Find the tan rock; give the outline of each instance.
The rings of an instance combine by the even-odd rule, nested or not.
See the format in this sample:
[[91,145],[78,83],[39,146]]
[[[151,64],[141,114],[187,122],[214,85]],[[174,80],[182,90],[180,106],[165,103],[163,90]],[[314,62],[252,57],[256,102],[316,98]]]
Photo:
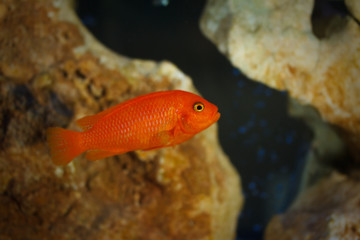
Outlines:
[[[250,78],[280,90],[287,90],[291,96],[303,104],[314,106],[329,124],[324,123],[317,118],[317,114],[300,107],[292,109],[292,113],[304,118],[314,130],[315,139],[309,152],[307,165],[302,180],[302,192],[290,209],[284,213],[273,217],[266,229],[265,238],[270,240],[297,239],[359,239],[360,221],[358,163],[360,159],[360,31],[359,23],[360,5],[358,0],[344,0],[352,16],[342,17],[336,16],[328,18],[324,26],[322,19],[311,24],[311,16],[314,4],[313,0],[296,1],[292,0],[260,0],[256,1],[238,0],[219,1],[209,0],[202,16],[200,26],[205,35],[217,45],[218,49],[228,57],[230,61]],[[351,159],[343,154],[344,145],[351,150]],[[336,134],[330,124],[335,125],[339,134]],[[345,143],[340,141],[339,133]],[[338,174],[339,170],[347,175]]]
[[360,186],[357,181],[354,181],[340,174],[335,174],[328,179],[324,180],[300,196],[286,214],[275,216],[271,221],[266,230],[265,239],[270,240],[299,240],[303,239],[346,240],[358,239],[360,235],[359,227],[360,223],[360,211],[359,207],[360,195]]
[[360,2],[356,0],[345,0],[345,3],[350,10],[352,14],[353,14],[355,18],[359,20],[360,18]]
[[45,129],[50,126],[60,126],[76,130],[74,121],[82,116],[91,114],[138,95],[165,89],[179,89],[195,91],[190,79],[169,62],[156,63],[151,61],[134,60],[114,54],[96,41],[79,22],[71,7],[70,1],[24,1],[10,0],[0,4],[0,195],[0,239],[157,239],[216,239],[220,240],[234,239],[236,220],[243,201],[239,177],[218,144],[216,125],[183,144],[170,148],[146,152],[134,152],[94,162],[87,161],[81,157],[65,167],[57,167],[52,164],[45,141]]
[[[313,0],[296,1],[292,0],[267,0],[251,1],[243,0],[235,1],[231,0],[223,1],[209,0],[201,19],[201,28],[205,35],[215,43],[221,52],[228,56],[233,65],[237,67],[249,77],[280,90],[288,90],[291,96],[297,99],[303,104],[309,104],[317,108],[325,120],[340,127],[342,134],[353,152],[353,157],[360,161],[360,94],[360,78],[360,29],[358,24],[352,17],[336,18],[328,26],[326,38],[319,39],[313,34],[310,20],[313,6]],[[345,2],[354,16],[358,17],[360,8],[357,0],[350,0]]]

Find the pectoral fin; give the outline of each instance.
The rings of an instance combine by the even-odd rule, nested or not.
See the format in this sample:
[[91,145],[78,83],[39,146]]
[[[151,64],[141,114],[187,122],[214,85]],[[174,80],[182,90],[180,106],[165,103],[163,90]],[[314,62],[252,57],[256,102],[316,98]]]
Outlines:
[[153,137],[153,142],[159,143],[157,145],[143,150],[146,151],[157,149],[174,145],[176,138],[180,132],[181,131],[179,127],[177,126],[173,128],[173,129],[165,131],[160,132]]

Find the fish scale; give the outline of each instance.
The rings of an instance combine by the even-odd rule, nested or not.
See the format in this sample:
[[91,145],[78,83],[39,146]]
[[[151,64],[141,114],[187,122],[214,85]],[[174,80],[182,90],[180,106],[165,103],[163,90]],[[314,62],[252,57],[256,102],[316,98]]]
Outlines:
[[199,132],[207,128],[219,119],[220,115],[217,111],[217,107],[199,96],[188,92],[177,90],[152,93],[134,98],[119,104],[97,114],[92,116],[87,116],[75,122],[85,131],[81,132],[77,132],[59,128],[49,128],[47,134],[53,162],[58,165],[64,165],[83,152],[87,152],[85,157],[90,160],[96,160],[123,153],[136,150],[147,150],[176,145],[189,139]]
[[[154,98],[147,101],[132,105],[129,110],[119,111],[103,121],[97,124],[90,130],[84,133],[84,138],[89,139],[89,141],[84,143],[86,148],[90,147],[98,149],[103,149],[110,150],[124,148],[129,149],[146,147],[148,144],[159,145],[159,139],[154,138],[153,134],[161,131],[168,130],[174,127],[176,123],[176,117],[173,110],[175,105],[174,101],[163,101],[160,99]],[[159,124],[160,120],[164,115],[165,119],[164,124]],[[119,126],[123,126],[120,131]],[[146,115],[146,119],[142,117]]]

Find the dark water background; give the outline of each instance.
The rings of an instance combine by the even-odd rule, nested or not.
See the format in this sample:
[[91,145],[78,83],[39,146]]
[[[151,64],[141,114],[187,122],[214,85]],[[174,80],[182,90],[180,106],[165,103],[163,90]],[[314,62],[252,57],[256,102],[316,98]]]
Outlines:
[[205,98],[217,105],[222,115],[219,124],[219,134],[222,147],[242,177],[242,184],[246,202],[238,221],[237,239],[245,240],[261,239],[267,223],[273,215],[285,211],[296,195],[302,170],[304,166],[304,157],[310,145],[312,133],[301,120],[289,117],[287,113],[287,93],[274,90],[248,79],[238,70],[232,67],[230,63],[200,31],[199,26],[199,19],[206,1],[180,0],[146,0],[130,1],[108,0],[79,0],[77,10],[79,15],[83,22],[88,28],[101,42],[114,51],[132,58],[149,59],[157,61],[168,60],[177,65],[183,72],[191,77],[196,87]]

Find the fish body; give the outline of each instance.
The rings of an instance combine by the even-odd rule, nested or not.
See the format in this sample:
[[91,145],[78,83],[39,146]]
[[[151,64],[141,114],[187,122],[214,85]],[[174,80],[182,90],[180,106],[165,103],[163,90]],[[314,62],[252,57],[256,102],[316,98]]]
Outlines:
[[77,132],[59,128],[49,128],[47,131],[47,138],[53,162],[57,165],[65,165],[77,156],[84,152],[87,152],[85,157],[89,160],[96,160],[123,153],[136,150],[148,150],[171,146],[181,143],[193,137],[194,135],[207,128],[218,120],[220,115],[216,106],[197,95],[188,92],[177,90],[171,91],[164,91],[152,93],[134,98],[114,106],[95,115],[83,117],[76,122],[83,130],[83,132]]

